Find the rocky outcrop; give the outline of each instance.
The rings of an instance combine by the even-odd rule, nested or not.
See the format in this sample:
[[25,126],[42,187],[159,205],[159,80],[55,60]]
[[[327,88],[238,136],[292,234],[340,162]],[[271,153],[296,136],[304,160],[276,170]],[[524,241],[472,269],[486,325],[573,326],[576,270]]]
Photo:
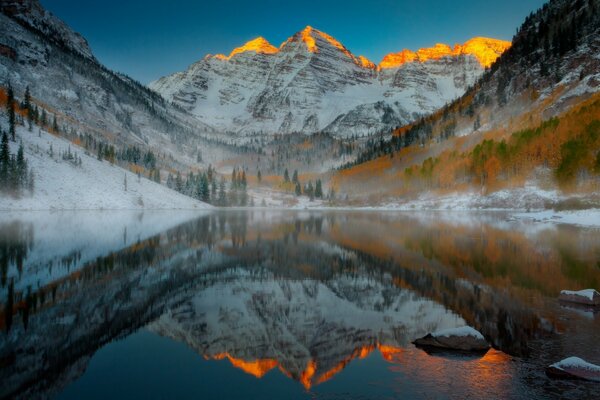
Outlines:
[[600,382],[600,366],[592,364],[578,357],[570,357],[557,363],[553,364],[546,368],[546,373],[549,377],[557,379],[579,379]]
[[466,326],[464,327],[447,329],[428,334],[421,338],[417,339],[412,343],[419,347],[426,349],[430,348],[474,353],[487,352],[490,348],[489,344],[481,333],[470,327]]
[[600,306],[600,293],[593,289],[586,289],[584,290],[578,291],[562,290],[559,296],[559,300],[565,302],[574,303],[587,306]]

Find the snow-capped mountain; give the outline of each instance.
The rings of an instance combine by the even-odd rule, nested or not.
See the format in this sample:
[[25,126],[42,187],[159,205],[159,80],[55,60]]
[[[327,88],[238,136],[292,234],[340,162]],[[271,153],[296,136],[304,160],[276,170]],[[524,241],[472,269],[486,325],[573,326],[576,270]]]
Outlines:
[[408,50],[386,56],[378,67],[363,56],[355,56],[341,43],[328,34],[308,26],[287,40],[277,49],[261,36],[233,50],[229,55],[208,55],[185,70],[150,83],[151,88],[187,110],[201,121],[222,132],[232,132],[243,135],[298,132],[309,133],[324,131],[340,137],[369,135],[411,122],[422,115],[431,113],[465,92],[497,57],[511,45],[507,42],[483,38],[476,38],[453,48],[439,44],[432,48],[412,52]]

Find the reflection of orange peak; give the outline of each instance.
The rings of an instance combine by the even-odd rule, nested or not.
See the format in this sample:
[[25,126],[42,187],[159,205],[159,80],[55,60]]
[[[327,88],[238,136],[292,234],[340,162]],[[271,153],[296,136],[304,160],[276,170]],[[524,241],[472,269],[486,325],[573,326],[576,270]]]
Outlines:
[[233,357],[227,353],[221,353],[211,357],[216,360],[221,360],[226,358],[230,361],[233,366],[242,370],[245,372],[254,376],[257,378],[261,378],[269,371],[277,366],[277,361],[273,359],[260,359],[252,361],[247,361]]
[[396,68],[406,63],[415,61],[422,62],[438,59],[447,56],[472,55],[476,58],[483,67],[490,67],[496,59],[511,46],[511,42],[495,39],[481,37],[477,37],[469,40],[463,44],[456,44],[453,49],[448,45],[439,43],[432,47],[419,49],[415,52],[405,49],[397,53],[391,53],[385,56],[379,65],[380,69],[392,68]]
[[[375,345],[368,345],[355,349],[352,353],[337,364],[332,368],[322,373],[317,376],[317,364],[314,360],[310,360],[304,369],[297,378],[304,387],[308,390],[315,384],[319,384],[329,380],[344,369],[351,361],[357,358],[361,359],[365,358],[369,355],[377,348],[385,360],[392,361],[395,354],[400,353],[402,349],[388,345],[383,345],[378,343]],[[282,373],[291,378],[295,377],[290,372],[286,370],[274,359],[260,359],[249,361],[236,358],[226,352],[207,357],[217,360],[228,359],[233,366],[260,379],[271,370],[278,366]]]

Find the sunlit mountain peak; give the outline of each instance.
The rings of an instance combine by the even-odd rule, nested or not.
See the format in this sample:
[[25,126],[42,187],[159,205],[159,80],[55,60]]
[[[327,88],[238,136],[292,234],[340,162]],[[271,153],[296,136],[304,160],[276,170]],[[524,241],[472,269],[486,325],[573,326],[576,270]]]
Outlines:
[[259,35],[259,37],[249,41],[243,45],[232,50],[228,57],[222,54],[218,54],[213,57],[215,58],[223,60],[228,60],[235,56],[235,55],[247,52],[254,52],[258,54],[273,54],[278,52],[278,48],[272,45],[263,37]]
[[405,49],[397,53],[391,53],[385,56],[379,65],[379,69],[397,68],[406,63],[413,62],[425,62],[429,60],[435,60],[443,57],[450,56],[471,55],[475,57],[483,67],[487,67],[491,66],[499,56],[511,46],[511,42],[489,38],[477,37],[469,40],[463,44],[457,44],[452,48],[446,44],[439,43],[429,48],[422,48],[416,51]]

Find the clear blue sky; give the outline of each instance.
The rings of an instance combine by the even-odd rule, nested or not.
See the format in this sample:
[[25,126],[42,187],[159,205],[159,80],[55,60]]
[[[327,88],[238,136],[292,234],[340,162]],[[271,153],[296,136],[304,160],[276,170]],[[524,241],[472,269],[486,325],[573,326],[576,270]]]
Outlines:
[[453,44],[462,42],[476,35],[510,40],[526,16],[544,4],[544,0],[453,0],[312,0],[298,1],[256,0],[252,1],[232,0],[113,0],[93,1],[71,0],[40,0],[45,7],[87,38],[96,57],[110,68],[127,74],[145,83],[164,75],[182,70],[208,53],[226,53],[256,36],[263,36],[276,46],[305,26],[310,25],[332,35],[357,55],[365,55],[377,64],[386,53],[429,46],[437,42]]

